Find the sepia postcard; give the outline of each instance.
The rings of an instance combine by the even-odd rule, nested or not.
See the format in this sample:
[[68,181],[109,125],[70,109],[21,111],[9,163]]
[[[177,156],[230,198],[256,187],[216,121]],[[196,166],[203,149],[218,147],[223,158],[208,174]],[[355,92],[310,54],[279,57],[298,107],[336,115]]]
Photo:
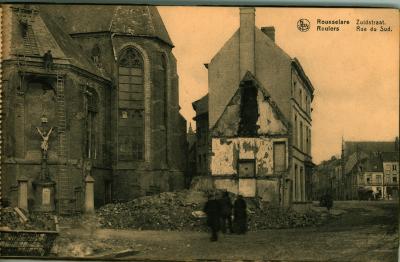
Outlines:
[[399,10],[387,8],[338,8],[108,5],[1,4],[1,28],[0,145],[1,149],[0,254],[1,259],[16,259],[174,261],[399,261]]

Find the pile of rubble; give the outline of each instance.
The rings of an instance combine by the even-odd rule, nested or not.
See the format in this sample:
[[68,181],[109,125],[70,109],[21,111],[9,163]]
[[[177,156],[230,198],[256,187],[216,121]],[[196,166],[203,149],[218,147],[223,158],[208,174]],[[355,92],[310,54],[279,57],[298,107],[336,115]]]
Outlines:
[[[178,230],[203,231],[207,230],[204,214],[202,216],[202,210],[206,201],[206,193],[202,191],[185,190],[180,192],[165,192],[157,195],[142,197],[129,202],[123,203],[109,204],[99,209],[97,213],[99,221],[101,227],[119,229],[160,230]],[[303,212],[299,212],[289,209],[270,206],[264,206],[256,199],[248,199],[248,227],[250,231],[254,231],[275,228],[288,228],[320,225],[323,221],[320,213],[310,210]]]
[[29,213],[22,209],[10,207],[5,207],[0,210],[1,216],[0,224],[0,228],[10,230],[39,230],[52,231],[56,230],[56,224],[55,219],[53,214],[47,213]]
[[313,226],[317,226],[323,223],[324,219],[321,214],[312,210],[308,210],[304,212],[297,212],[292,209],[288,208],[271,207],[267,207],[262,209],[255,209],[252,213],[250,210],[248,225],[250,231],[254,231],[268,229],[292,228],[301,227]]
[[187,191],[179,192],[165,192],[158,195],[148,196],[142,197],[126,203],[109,204],[100,208],[97,212],[101,226],[107,228],[124,229],[155,230],[188,230],[201,231],[205,230],[205,219],[194,216],[193,212],[201,210],[206,200],[205,196],[202,192],[191,194]]

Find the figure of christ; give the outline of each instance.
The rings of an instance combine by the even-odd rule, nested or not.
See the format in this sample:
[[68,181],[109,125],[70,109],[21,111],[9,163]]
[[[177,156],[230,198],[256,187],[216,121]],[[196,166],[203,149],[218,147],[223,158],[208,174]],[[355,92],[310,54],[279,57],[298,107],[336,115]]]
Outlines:
[[44,131],[42,132],[37,126],[37,130],[41,137],[42,137],[41,148],[42,149],[44,154],[47,154],[48,148],[49,138],[53,130],[53,127],[51,127],[51,128],[47,134],[43,134],[46,132]]

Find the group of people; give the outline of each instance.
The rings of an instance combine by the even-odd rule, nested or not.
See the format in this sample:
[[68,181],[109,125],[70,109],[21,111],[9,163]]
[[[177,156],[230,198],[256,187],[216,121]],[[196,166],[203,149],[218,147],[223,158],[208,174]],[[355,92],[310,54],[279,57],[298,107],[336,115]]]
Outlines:
[[[233,206],[228,192],[224,192],[221,198],[217,198],[215,193],[209,195],[208,201],[206,203],[204,207],[204,211],[207,216],[207,224],[211,230],[211,241],[218,241],[218,233],[220,230],[224,233],[227,233],[228,230],[230,233],[245,234],[247,230],[247,208],[246,203],[242,196],[239,194],[233,204]],[[233,222],[232,219],[232,212],[233,214]]]

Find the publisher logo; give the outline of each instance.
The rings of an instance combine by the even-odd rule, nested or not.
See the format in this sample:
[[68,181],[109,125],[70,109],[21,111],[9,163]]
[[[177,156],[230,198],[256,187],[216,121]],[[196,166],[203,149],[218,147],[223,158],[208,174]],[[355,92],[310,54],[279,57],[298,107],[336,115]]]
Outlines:
[[304,19],[299,19],[297,23],[297,27],[299,31],[303,32],[307,32],[310,28],[310,21],[307,19],[302,18]]

